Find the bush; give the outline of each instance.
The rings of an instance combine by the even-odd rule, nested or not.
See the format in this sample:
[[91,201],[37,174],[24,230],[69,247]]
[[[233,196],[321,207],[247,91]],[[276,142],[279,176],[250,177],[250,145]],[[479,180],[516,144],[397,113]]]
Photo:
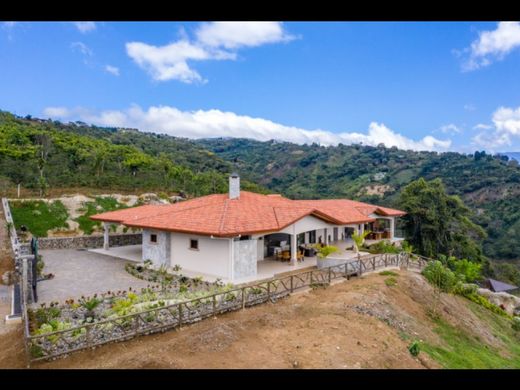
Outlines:
[[317,254],[318,258],[319,258],[323,259],[328,257],[330,254],[338,252],[339,250],[337,247],[333,246],[324,246],[320,248],[317,248],[318,253]]
[[466,282],[471,283],[469,282],[474,282],[481,279],[481,268],[482,268],[481,264],[475,263],[470,261],[466,259],[456,260],[453,265],[455,273],[463,275]]
[[396,254],[401,252],[401,249],[393,245],[388,241],[380,241],[370,246],[369,249],[370,253],[391,253]]
[[512,323],[512,329],[517,332],[520,332],[520,317],[514,317]]
[[396,281],[395,277],[390,277],[386,279],[385,280],[385,284],[389,287],[395,286],[397,283],[397,279]]
[[433,286],[444,292],[452,292],[458,280],[455,274],[449,269],[443,266],[442,262],[437,260],[429,262],[425,268],[423,269],[422,274]]
[[415,357],[416,357],[419,355],[420,351],[420,345],[418,341],[416,340],[415,339],[408,347],[408,349],[411,355]]

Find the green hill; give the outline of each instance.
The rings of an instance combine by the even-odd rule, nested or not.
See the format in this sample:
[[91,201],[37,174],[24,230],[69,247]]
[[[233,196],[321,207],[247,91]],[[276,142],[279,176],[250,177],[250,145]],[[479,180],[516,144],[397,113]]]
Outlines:
[[427,179],[441,178],[450,194],[459,195],[474,212],[473,220],[486,229],[488,236],[484,243],[485,254],[493,259],[520,259],[520,169],[516,161],[509,161],[506,156],[493,156],[480,151],[470,155],[455,153],[419,152],[381,146],[343,145],[334,146],[304,145],[274,141],[262,142],[246,139],[229,139],[218,138],[199,140],[198,144],[212,151],[218,156],[234,163],[243,177],[293,198],[323,198],[346,197],[390,206],[395,205],[400,189],[410,182],[420,177]]
[[[68,124],[46,120],[28,118],[20,118],[6,112],[0,112],[0,189],[10,188],[19,183],[25,188],[39,190],[43,193],[50,188],[73,187],[100,188],[112,190],[138,191],[149,190],[168,192],[182,192],[188,195],[197,196],[227,190],[227,177],[232,168],[230,164],[207,150],[189,140],[150,133],[144,133],[131,129],[100,128],[79,122]],[[244,188],[263,192],[265,190],[245,180]]]

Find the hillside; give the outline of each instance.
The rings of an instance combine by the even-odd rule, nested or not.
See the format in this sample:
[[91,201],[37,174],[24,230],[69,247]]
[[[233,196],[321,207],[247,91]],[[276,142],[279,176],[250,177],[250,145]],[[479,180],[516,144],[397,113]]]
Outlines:
[[[442,293],[438,306],[438,316],[432,315],[433,289],[420,274],[399,270],[396,284],[389,286],[386,282],[388,275],[373,274],[339,283],[329,287],[295,295],[274,304],[266,304],[208,319],[177,331],[141,337],[130,341],[102,346],[98,348],[73,354],[68,358],[35,365],[35,368],[365,368],[520,368],[520,336],[511,329],[511,321],[459,296]],[[0,336],[0,367],[23,367],[24,355],[21,339],[16,332]],[[417,358],[411,355],[407,348],[414,341],[419,341],[421,351]]]
[[[81,188],[130,191],[161,191],[169,194],[181,192],[193,196],[227,191],[227,177],[232,168],[230,163],[223,160],[207,150],[188,140],[149,133],[144,133],[129,129],[100,128],[79,122],[66,124],[54,121],[16,117],[9,113],[0,111],[0,192],[4,193],[20,183],[23,188],[44,194],[54,188]],[[244,180],[244,187],[261,192],[266,190]]]
[[470,155],[455,153],[418,152],[381,146],[342,145],[326,147],[317,145],[302,145],[274,141],[262,142],[246,139],[227,139],[217,138],[196,141],[200,145],[207,148],[223,159],[233,161],[243,176],[272,190],[294,198],[323,198],[344,197],[391,206],[395,204],[401,188],[419,177],[427,179],[441,178],[450,194],[459,195],[474,212],[474,221],[486,229],[488,237],[484,243],[485,254],[493,259],[520,259],[520,243],[517,239],[520,235],[520,169],[516,161],[510,161],[504,156],[493,156],[480,152]]

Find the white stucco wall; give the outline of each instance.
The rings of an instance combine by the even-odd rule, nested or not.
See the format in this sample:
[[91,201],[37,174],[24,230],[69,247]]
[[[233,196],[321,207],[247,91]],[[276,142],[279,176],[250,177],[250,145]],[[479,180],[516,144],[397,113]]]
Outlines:
[[[158,267],[162,265],[169,266],[170,252],[170,234],[169,232],[144,229],[142,233],[142,261],[151,260],[153,264]],[[151,243],[150,238],[151,234],[157,234],[157,243]]]
[[[213,239],[207,236],[178,233],[171,233],[171,266],[178,264],[184,269],[195,272],[199,272],[206,275],[211,275],[223,278],[232,279],[231,270],[230,239]],[[190,239],[197,239],[199,250],[194,250],[189,248],[190,244]]]
[[255,276],[257,273],[257,265],[258,243],[258,239],[251,239],[249,240],[241,240],[243,241],[235,240],[233,243],[233,280],[237,280],[237,279]]

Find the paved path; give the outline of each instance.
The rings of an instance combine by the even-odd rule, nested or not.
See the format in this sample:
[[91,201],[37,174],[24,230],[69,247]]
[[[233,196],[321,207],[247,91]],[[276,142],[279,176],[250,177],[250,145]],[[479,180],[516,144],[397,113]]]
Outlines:
[[88,296],[109,291],[126,290],[130,287],[138,289],[145,287],[151,283],[138,279],[127,273],[124,267],[127,261],[83,250],[67,249],[65,250],[40,250],[41,254],[45,263],[44,274],[51,273],[56,276],[52,279],[38,282],[38,303],[56,301],[61,302],[71,298],[77,299],[83,295]]

